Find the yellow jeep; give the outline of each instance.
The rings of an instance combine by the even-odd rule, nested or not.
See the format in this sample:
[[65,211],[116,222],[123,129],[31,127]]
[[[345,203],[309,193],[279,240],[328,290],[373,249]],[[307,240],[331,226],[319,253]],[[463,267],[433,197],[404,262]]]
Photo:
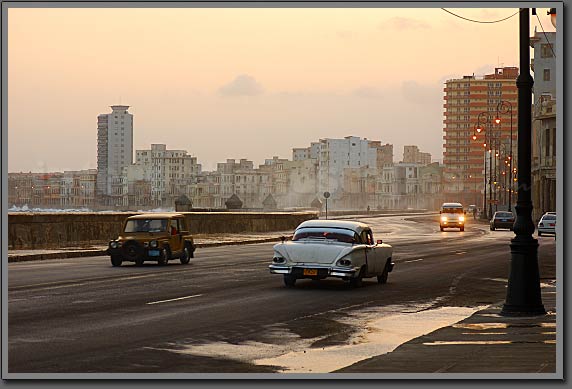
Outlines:
[[121,266],[123,261],[135,262],[136,265],[141,265],[146,261],[157,261],[159,265],[166,265],[170,259],[180,258],[181,264],[189,264],[190,258],[194,257],[195,246],[187,226],[185,215],[178,213],[150,213],[131,216],[126,219],[122,232],[117,239],[110,241],[107,251],[111,258],[112,266]]

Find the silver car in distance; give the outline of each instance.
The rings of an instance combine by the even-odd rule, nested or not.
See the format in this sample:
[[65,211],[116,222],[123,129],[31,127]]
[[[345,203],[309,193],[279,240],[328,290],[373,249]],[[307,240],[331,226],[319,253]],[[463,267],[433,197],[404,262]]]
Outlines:
[[272,263],[269,267],[271,274],[283,274],[285,286],[293,287],[298,279],[311,279],[318,280],[330,277],[336,277],[348,281],[352,287],[361,286],[363,278],[376,277],[379,283],[383,284],[387,282],[388,274],[394,267],[392,260],[392,246],[384,243],[380,240],[375,243],[371,228],[366,224],[358,222],[330,220],[310,220],[302,223],[297,227],[291,241],[285,241],[284,237],[281,243],[274,245],[274,254]]

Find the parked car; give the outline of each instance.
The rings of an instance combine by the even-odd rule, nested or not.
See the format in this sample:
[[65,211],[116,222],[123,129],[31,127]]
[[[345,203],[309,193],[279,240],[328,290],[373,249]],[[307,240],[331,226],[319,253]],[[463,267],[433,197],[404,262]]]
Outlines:
[[466,212],[464,212],[463,207],[461,203],[443,203],[440,210],[440,230],[444,232],[444,228],[459,228],[461,232],[464,231]]
[[131,216],[125,220],[122,231],[118,238],[110,241],[107,251],[111,258],[112,266],[121,266],[123,261],[129,261],[141,265],[146,261],[156,261],[160,265],[166,265],[170,259],[178,258],[182,264],[187,264],[194,255],[195,247],[193,239],[189,232],[184,215],[177,213],[156,213],[152,214],[143,214]]
[[293,287],[298,279],[312,279],[317,280],[333,277],[348,281],[352,287],[361,286],[363,278],[376,277],[379,283],[385,284],[388,278],[388,274],[393,268],[392,255],[393,247],[379,240],[374,241],[372,229],[367,225],[359,222],[329,220],[310,220],[302,223],[296,228],[291,241],[284,241],[274,246],[274,255],[269,269],[272,274],[282,274],[286,287]]
[[490,231],[494,231],[498,228],[506,228],[512,231],[515,220],[514,214],[512,212],[502,211],[498,211],[493,214],[492,220],[491,218],[490,223]]
[[537,226],[538,236],[540,236],[544,233],[545,234],[552,234],[556,235],[556,212],[546,212],[541,218]]

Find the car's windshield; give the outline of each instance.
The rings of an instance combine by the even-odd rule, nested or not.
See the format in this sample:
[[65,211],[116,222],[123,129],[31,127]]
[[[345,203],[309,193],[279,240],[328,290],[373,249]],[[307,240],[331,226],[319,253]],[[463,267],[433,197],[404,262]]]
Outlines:
[[166,219],[134,219],[127,221],[124,232],[128,233],[143,232],[161,232],[166,231],[167,225],[168,224]]
[[443,208],[442,213],[463,213],[463,210],[460,208]]
[[304,239],[332,240],[345,243],[358,243],[357,235],[354,231],[342,229],[315,227],[312,228],[308,227],[306,228],[301,228],[295,231],[292,241],[296,241]]

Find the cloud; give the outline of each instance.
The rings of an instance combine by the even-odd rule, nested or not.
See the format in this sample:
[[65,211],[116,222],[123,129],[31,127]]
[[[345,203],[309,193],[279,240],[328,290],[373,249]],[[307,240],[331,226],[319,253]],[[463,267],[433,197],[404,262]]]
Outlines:
[[428,103],[432,103],[441,99],[442,85],[421,85],[414,81],[404,81],[401,88],[404,98],[409,101],[414,103],[423,104]]
[[348,30],[341,30],[336,32],[337,37],[341,39],[349,39],[353,37],[354,35],[354,33],[352,31]]
[[380,88],[363,86],[354,90],[353,95],[359,97],[363,98],[376,99],[381,99],[383,98],[383,94]]
[[236,77],[234,80],[227,84],[222,86],[218,91],[220,95],[227,96],[254,96],[263,93],[263,89],[261,85],[251,76],[243,74]]
[[476,69],[475,70],[474,74],[476,75],[474,76],[482,76],[486,74],[494,74],[495,70],[496,67],[500,67],[499,66],[492,64],[485,64]]
[[384,30],[385,29],[408,30],[428,29],[432,27],[428,23],[414,19],[410,18],[398,17],[393,17],[381,25],[380,29]]

